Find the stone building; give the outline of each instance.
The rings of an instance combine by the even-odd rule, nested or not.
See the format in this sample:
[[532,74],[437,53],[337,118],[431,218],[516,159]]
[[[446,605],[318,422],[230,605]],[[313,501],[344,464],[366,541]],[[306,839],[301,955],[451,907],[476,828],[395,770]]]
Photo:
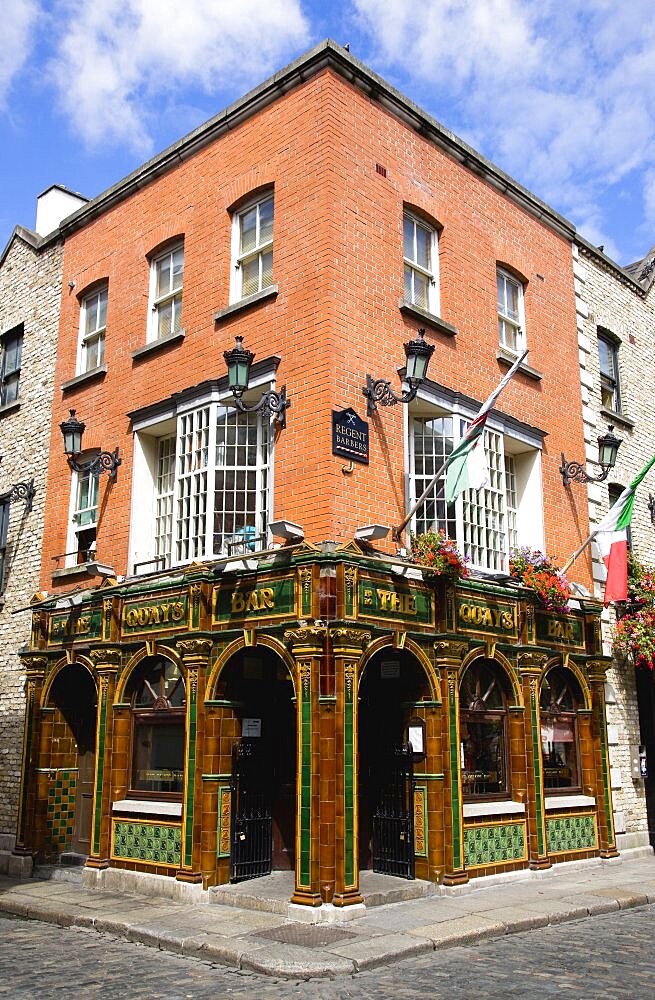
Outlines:
[[[67,219],[42,567],[23,659],[27,677],[26,739],[17,850],[52,860],[71,850],[85,859],[87,880],[153,876],[206,888],[287,868],[292,872],[291,903],[308,909],[359,907],[361,868],[456,886],[481,875],[616,853],[608,761],[599,601],[580,597],[563,614],[549,611],[508,575],[510,551],[517,546],[571,553],[589,532],[587,495],[563,492],[560,452],[584,449],[570,224],[331,41],[325,42]],[[488,485],[445,503],[442,478],[430,482],[490,393],[527,347],[529,352],[489,418],[484,440],[490,472]],[[424,569],[407,556],[412,530],[443,529],[466,552],[472,572],[462,579]],[[591,589],[591,559],[580,559],[572,577]]]
[[[611,424],[622,441],[615,467],[605,482],[588,484],[590,528],[601,520],[617,497],[655,453],[655,423],[649,394],[655,375],[651,335],[655,324],[655,301],[652,291],[655,249],[630,267],[621,268],[601,251],[578,237],[574,249],[583,408],[586,448],[582,456],[592,477],[599,474],[597,439]],[[616,831],[620,847],[636,847],[652,843],[655,835],[655,774],[645,779],[640,774],[639,747],[646,744],[652,772],[655,768],[655,743],[653,739],[654,702],[651,676],[622,662],[615,662],[608,673],[607,695],[608,729]],[[655,536],[649,498],[655,490],[655,474],[649,474],[637,492],[631,528],[631,544],[636,555],[646,564],[655,565]],[[592,542],[594,590],[602,598],[606,571],[596,545]],[[603,613],[604,651],[611,655],[615,611],[612,606]],[[572,483],[571,490],[584,491],[586,486]]]
[[29,604],[40,579],[43,524],[54,378],[54,369],[61,293],[62,241],[58,229],[59,220],[81,205],[84,200],[55,185],[38,198],[36,232],[17,226],[0,258],[0,514],[0,869],[7,870],[15,836],[23,745],[24,693],[24,672],[17,651],[30,621]]

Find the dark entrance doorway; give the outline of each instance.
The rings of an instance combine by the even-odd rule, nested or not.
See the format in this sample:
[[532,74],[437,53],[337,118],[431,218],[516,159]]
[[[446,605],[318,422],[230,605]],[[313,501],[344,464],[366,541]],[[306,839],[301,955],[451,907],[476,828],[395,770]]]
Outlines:
[[636,669],[636,675],[638,704],[641,740],[646,753],[646,761],[648,774],[644,781],[647,818],[650,844],[655,847],[655,687],[652,670],[644,669]]
[[429,685],[423,669],[413,656],[403,651],[390,650],[373,658],[367,666],[359,687],[359,764],[358,773],[359,857],[360,867],[406,878],[414,878],[413,783],[412,756],[405,744],[408,720],[415,715],[415,704],[423,697],[429,697]]
[[295,865],[296,791],[296,717],[293,682],[286,667],[275,654],[263,648],[237,655],[223,672],[222,685],[226,698],[236,704],[241,736],[233,751],[230,878],[234,881],[257,877],[273,870],[293,870]]
[[97,693],[93,679],[88,671],[80,665],[73,664],[64,668],[56,678],[51,689],[49,703],[55,710],[52,753],[56,755],[51,762],[55,765],[50,773],[54,775],[54,793],[49,796],[51,844],[59,854],[71,851],[76,854],[89,855],[95,774]]

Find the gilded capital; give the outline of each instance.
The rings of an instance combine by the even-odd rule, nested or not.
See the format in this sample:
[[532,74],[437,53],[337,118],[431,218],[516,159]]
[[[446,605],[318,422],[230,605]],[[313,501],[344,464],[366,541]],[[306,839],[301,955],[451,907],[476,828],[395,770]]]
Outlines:
[[96,669],[101,669],[104,667],[111,667],[115,668],[121,665],[121,651],[117,648],[100,648],[91,650],[89,655]]
[[313,625],[285,631],[284,636],[284,643],[291,648],[300,647],[313,649],[317,651],[322,651],[327,633],[327,628],[323,625]]
[[192,639],[184,639],[178,640],[177,647],[184,658],[191,658],[195,657],[206,658],[210,656],[213,644],[212,640],[208,638],[196,638]]
[[27,673],[44,675],[48,662],[48,658],[44,656],[28,655],[21,655],[21,661]]
[[351,627],[340,627],[332,630],[330,634],[333,648],[341,652],[350,650],[361,651],[371,640],[371,632]]
[[468,650],[468,644],[455,640],[441,639],[434,642],[434,648],[437,664],[448,665],[452,664],[453,666],[460,665]]
[[586,666],[590,682],[604,683],[606,679],[606,675],[607,671],[612,664],[610,657],[605,659],[595,659],[587,661]]
[[517,653],[517,668],[522,673],[528,673],[541,672],[548,659],[548,654],[543,652],[531,651],[525,651]]

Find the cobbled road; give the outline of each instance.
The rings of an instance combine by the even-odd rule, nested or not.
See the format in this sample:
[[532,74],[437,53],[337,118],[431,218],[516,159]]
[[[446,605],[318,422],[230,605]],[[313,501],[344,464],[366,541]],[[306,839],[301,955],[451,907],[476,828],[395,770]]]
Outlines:
[[240,972],[117,940],[88,929],[62,928],[39,922],[0,916],[0,997],[74,1000],[78,998],[174,1000],[241,998],[256,1000],[285,1000],[290,997],[317,1000],[412,1000],[423,997],[432,1000],[505,1000],[509,998],[585,1000],[650,1000],[655,997],[655,905],[516,934],[471,946],[452,948],[345,978],[300,982]]

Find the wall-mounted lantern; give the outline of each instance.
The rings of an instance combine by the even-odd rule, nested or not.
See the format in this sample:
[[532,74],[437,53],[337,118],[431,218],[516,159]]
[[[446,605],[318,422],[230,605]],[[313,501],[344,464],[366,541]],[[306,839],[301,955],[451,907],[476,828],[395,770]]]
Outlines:
[[585,469],[583,464],[576,461],[567,462],[562,452],[562,464],[559,470],[563,478],[563,483],[566,488],[570,482],[589,483],[596,483],[606,480],[611,470],[615,467],[618,450],[623,441],[613,434],[614,427],[609,424],[607,433],[598,437],[599,463],[602,471],[600,475],[595,477],[589,474]]
[[236,346],[229,351],[225,351],[223,356],[228,369],[228,385],[233,395],[236,408],[239,412],[260,412],[264,414],[274,414],[280,428],[286,427],[286,409],[291,405],[291,401],[286,398],[286,386],[282,387],[279,393],[273,390],[265,392],[257,404],[249,407],[244,404],[241,397],[249,389],[250,369],[255,356],[253,352],[242,347],[243,337],[235,336]]
[[117,480],[117,470],[122,461],[119,457],[119,451],[118,447],[112,452],[102,450],[88,462],[84,462],[80,465],[77,458],[81,453],[83,436],[86,425],[75,417],[75,410],[71,408],[69,418],[60,424],[64,442],[64,452],[67,456],[69,467],[78,474],[82,471],[87,472],[92,475],[107,471],[111,480]]
[[378,404],[382,406],[391,406],[400,403],[409,403],[415,398],[420,385],[425,378],[430,359],[434,351],[434,345],[426,344],[424,338],[426,329],[420,328],[416,338],[404,344],[406,359],[406,369],[404,379],[409,388],[398,395],[392,390],[389,380],[382,378],[375,379],[368,373],[366,385],[362,390],[363,395],[367,398],[367,415],[372,416],[375,412]]

